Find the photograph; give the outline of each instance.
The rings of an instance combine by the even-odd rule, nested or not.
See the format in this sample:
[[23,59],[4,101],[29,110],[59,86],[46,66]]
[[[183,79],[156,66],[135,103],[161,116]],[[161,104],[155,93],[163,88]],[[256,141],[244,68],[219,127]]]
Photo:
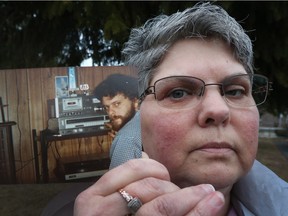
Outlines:
[[68,90],[68,76],[56,76],[55,79],[55,94],[56,98],[67,97],[69,93]]

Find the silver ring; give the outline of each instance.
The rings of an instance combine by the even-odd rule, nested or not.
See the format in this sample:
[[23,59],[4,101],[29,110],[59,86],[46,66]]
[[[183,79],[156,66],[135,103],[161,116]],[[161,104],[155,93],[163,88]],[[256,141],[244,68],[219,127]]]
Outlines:
[[132,213],[135,214],[139,209],[142,205],[142,203],[140,199],[136,197],[131,196],[131,195],[124,190],[122,189],[120,189],[119,192],[125,200],[127,202],[127,206]]

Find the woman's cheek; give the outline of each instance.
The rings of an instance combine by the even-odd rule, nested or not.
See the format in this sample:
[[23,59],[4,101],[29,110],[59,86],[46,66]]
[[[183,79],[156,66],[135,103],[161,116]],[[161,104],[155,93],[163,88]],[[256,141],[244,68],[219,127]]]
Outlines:
[[178,151],[182,149],[181,145],[183,145],[183,139],[186,133],[184,123],[180,118],[179,114],[176,119],[173,115],[167,115],[163,114],[165,115],[160,115],[147,118],[143,118],[142,125],[142,138],[144,150],[149,156],[151,158],[159,160],[160,162],[164,162],[168,158],[167,155],[171,157]]
[[241,116],[247,116],[241,120],[244,120],[238,126],[238,131],[237,129],[238,136],[241,136],[242,142],[244,146],[240,146],[241,151],[242,151],[245,158],[245,160],[254,160],[256,156],[257,152],[258,145],[258,141],[259,121],[259,114],[257,108],[254,108],[251,112],[248,112],[244,115]]

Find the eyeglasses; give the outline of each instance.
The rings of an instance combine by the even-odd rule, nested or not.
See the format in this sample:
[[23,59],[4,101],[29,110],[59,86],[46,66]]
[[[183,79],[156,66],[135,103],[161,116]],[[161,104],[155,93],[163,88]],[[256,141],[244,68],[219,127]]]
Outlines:
[[236,75],[225,78],[222,83],[206,83],[202,80],[198,78],[189,76],[171,76],[160,79],[155,82],[153,86],[149,86],[140,96],[140,103],[144,100],[147,95],[154,94],[155,99],[161,107],[173,109],[181,109],[194,107],[199,104],[205,92],[205,87],[214,85],[219,86],[220,93],[228,104],[233,107],[247,107],[256,106],[264,103],[267,97],[268,92],[272,89],[271,84],[265,76],[254,74],[239,74],[241,75]]

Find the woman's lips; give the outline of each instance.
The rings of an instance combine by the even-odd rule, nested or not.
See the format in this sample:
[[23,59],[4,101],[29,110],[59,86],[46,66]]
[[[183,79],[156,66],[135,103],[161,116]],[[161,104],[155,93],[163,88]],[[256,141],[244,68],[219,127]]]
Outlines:
[[230,145],[227,143],[223,142],[219,143],[213,142],[214,143],[209,143],[202,146],[195,150],[206,152],[208,153],[221,154],[228,153],[234,151],[234,150],[231,145]]

